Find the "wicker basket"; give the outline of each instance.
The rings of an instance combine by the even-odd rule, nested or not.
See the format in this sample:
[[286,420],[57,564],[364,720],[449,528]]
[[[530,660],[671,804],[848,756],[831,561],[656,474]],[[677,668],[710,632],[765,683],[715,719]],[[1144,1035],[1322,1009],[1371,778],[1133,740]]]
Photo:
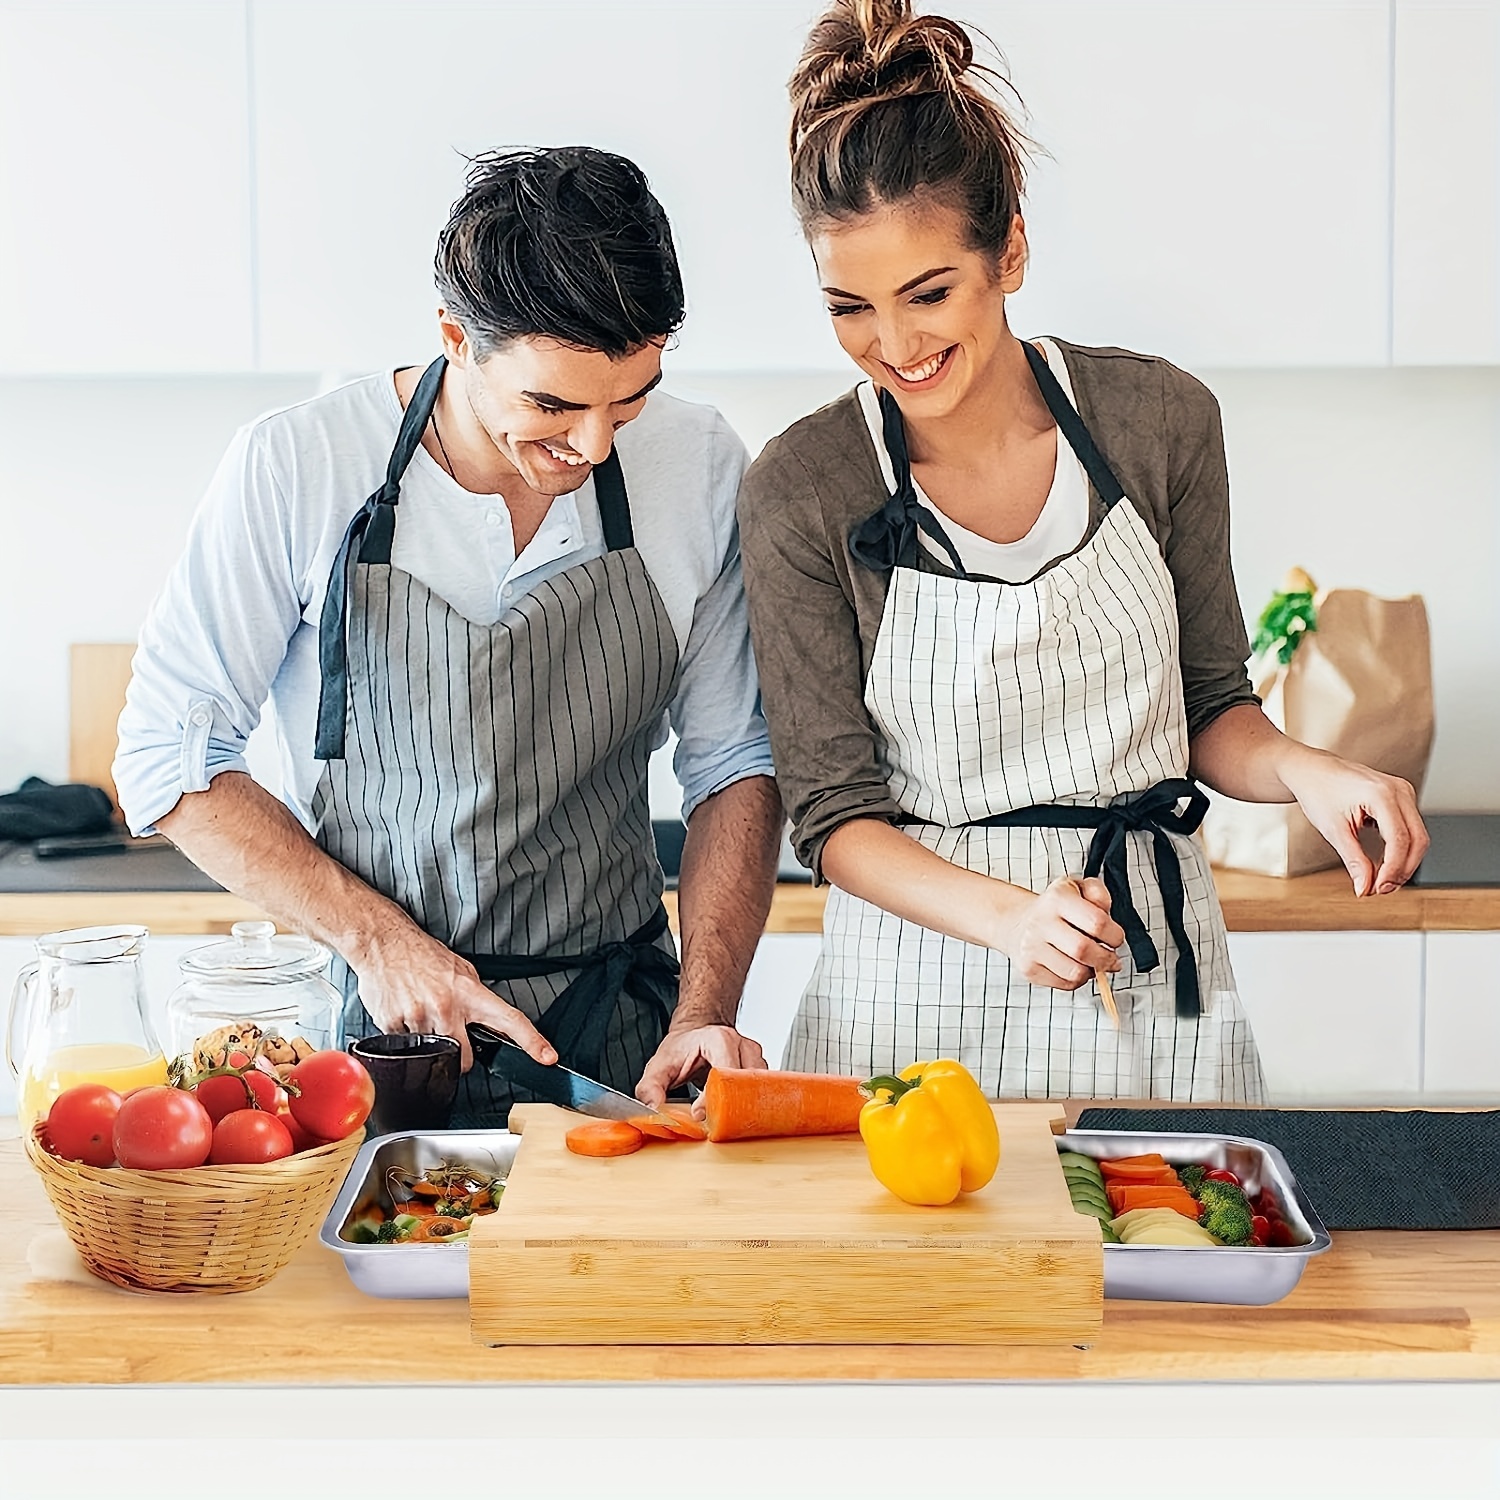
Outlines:
[[364,1138],[362,1133],[272,1163],[155,1171],[97,1168],[56,1158],[43,1150],[35,1131],[26,1133],[26,1150],[67,1233],[90,1272],[128,1289],[176,1292],[239,1292],[262,1286],[282,1270],[322,1220]]

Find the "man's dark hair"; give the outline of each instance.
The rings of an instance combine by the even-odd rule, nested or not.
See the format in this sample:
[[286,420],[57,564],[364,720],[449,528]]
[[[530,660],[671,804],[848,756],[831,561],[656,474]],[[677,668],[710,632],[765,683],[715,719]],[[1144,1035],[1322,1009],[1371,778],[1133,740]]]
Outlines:
[[435,262],[436,286],[444,305],[466,331],[479,359],[516,337],[543,336],[617,358],[651,340],[666,338],[680,327],[685,314],[684,293],[670,226],[641,169],[624,157],[588,146],[490,152],[472,158],[464,190],[439,237]]

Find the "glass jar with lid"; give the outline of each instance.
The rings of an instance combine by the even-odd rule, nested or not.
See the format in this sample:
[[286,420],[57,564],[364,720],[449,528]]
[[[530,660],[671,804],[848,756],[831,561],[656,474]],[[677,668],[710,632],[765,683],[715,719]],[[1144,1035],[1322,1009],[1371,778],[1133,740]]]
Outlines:
[[191,1053],[197,1041],[223,1028],[249,1022],[269,1036],[306,1039],[316,1051],[336,1045],[341,996],[326,976],[331,955],[327,948],[301,935],[280,933],[270,921],[235,922],[229,938],[191,950],[180,959],[181,981],[167,1001],[167,1045],[174,1056]]

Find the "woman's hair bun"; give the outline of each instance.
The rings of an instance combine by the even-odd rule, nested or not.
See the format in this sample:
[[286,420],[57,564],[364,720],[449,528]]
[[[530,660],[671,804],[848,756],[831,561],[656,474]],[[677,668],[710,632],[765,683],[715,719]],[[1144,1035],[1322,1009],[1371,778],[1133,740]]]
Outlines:
[[874,201],[894,203],[920,193],[941,195],[961,209],[974,247],[997,253],[1006,242],[1019,208],[1030,141],[1006,111],[994,84],[1015,95],[1002,71],[976,59],[974,39],[963,24],[942,15],[913,13],[911,0],[834,0],[812,28],[789,86],[792,108],[790,135],[793,200],[805,230],[820,221],[845,219],[867,211]]
[[959,82],[974,63],[974,44],[962,25],[944,16],[913,13],[911,0],[836,0],[814,25],[789,87],[793,102],[792,146],[831,115],[893,99],[928,93],[946,93],[958,101],[965,92]]

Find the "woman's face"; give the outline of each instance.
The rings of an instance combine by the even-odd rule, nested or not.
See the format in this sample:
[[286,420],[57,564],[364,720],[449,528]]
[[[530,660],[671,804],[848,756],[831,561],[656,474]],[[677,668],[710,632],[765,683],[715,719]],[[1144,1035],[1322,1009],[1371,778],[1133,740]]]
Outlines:
[[1018,215],[998,263],[993,256],[968,247],[962,219],[955,210],[936,203],[916,200],[896,205],[882,205],[852,222],[822,225],[811,238],[811,247],[834,330],[844,350],[878,385],[892,391],[906,414],[929,419],[951,413],[988,373],[1009,338],[1004,307],[1006,295],[1020,287],[1025,263],[1024,227]]

